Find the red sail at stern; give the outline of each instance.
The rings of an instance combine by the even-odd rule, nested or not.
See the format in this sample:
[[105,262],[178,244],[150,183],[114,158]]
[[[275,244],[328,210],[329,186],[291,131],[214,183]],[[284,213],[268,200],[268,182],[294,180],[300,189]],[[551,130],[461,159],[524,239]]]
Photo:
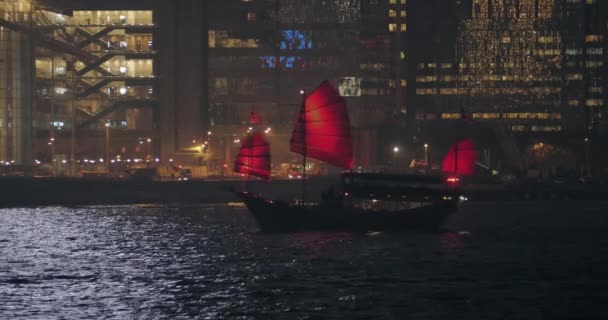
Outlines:
[[442,165],[442,171],[446,173],[464,176],[473,176],[475,169],[475,164],[477,160],[477,155],[472,139],[467,139],[452,144],[448,153],[443,160]]
[[234,171],[245,174],[259,177],[268,180],[270,177],[270,170],[271,162],[270,145],[261,132],[256,132],[246,137],[242,144],[234,165]]
[[315,159],[325,162],[344,169],[351,169],[353,165],[353,151],[349,117],[345,101],[328,81],[324,81],[321,85],[305,98],[302,109],[291,136],[291,151]]

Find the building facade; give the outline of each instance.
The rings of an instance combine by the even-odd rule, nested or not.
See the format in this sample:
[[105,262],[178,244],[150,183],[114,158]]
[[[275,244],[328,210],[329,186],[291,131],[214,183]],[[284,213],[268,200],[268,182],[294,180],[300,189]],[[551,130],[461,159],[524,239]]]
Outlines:
[[[561,145],[555,148],[569,149],[569,154],[586,154],[581,146],[592,140],[591,136],[601,134],[606,80],[601,76],[605,67],[606,4],[599,1],[555,0],[500,1],[474,0],[468,3],[460,2],[469,8],[462,11],[453,11],[452,18],[457,20],[457,32],[454,37],[445,41],[446,47],[454,48],[453,57],[419,59],[417,63],[415,79],[415,97],[410,108],[415,110],[415,119],[410,123],[419,135],[446,145],[445,130],[459,130],[464,118],[470,123],[467,130],[501,153],[498,157],[516,167],[530,166],[530,153],[552,141]],[[570,164],[583,161],[573,156]],[[480,129],[473,133],[470,127]],[[450,34],[444,30],[441,34]]]
[[311,91],[326,78],[335,84],[348,102],[351,120],[354,128],[356,163],[362,166],[372,166],[385,160],[381,150],[394,142],[383,139],[384,132],[399,123],[399,115],[405,114],[405,99],[407,64],[405,48],[407,24],[407,5],[405,0],[391,1],[358,0],[340,1],[299,0],[265,1],[227,0],[229,1],[209,1],[209,81],[211,144],[217,161],[229,164],[237,149],[240,139],[251,130],[250,117],[253,111],[260,120],[258,126],[268,132],[275,164],[299,162],[297,155],[289,152],[289,136],[302,102],[300,91]]
[[205,2],[191,0],[131,2],[117,1],[89,1],[85,4],[71,1],[41,1],[16,0],[2,2],[0,9],[0,36],[3,43],[0,64],[3,93],[0,97],[0,150],[0,160],[23,164],[53,164],[55,174],[99,167],[102,162],[142,162],[153,163],[171,159],[189,161],[195,153],[179,142],[182,137],[201,137],[206,128],[207,99],[206,94],[206,48],[201,43],[206,41]]
[[[300,91],[310,91],[324,79],[332,81],[347,100],[354,129],[356,163],[367,168],[400,160],[394,150],[402,149],[408,159],[423,157],[422,145],[431,143],[431,153],[438,157],[465,117],[480,129],[474,133],[500,148],[511,162],[522,161],[521,139],[583,137],[591,141],[606,128],[604,105],[606,90],[606,3],[586,0],[531,0],[509,1],[481,0],[222,0],[133,1],[103,0],[86,2],[6,0],[0,7],[0,161],[21,163],[65,163],[74,166],[87,160],[132,160],[205,164],[217,172],[230,165],[242,137],[256,128],[268,132],[275,164],[295,162],[298,157],[289,152],[288,140],[302,100]],[[260,121],[254,126],[251,122],[252,111]]]

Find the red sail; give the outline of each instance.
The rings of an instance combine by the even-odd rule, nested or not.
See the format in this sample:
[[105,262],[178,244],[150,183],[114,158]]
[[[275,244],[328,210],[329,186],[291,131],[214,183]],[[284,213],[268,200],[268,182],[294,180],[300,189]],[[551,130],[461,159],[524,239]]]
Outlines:
[[236,172],[259,177],[268,180],[270,177],[270,168],[271,162],[270,145],[261,132],[256,132],[246,137],[242,144],[238,155],[235,161],[234,170]]
[[305,98],[300,115],[295,125],[291,138],[291,151],[315,159],[346,169],[353,168],[353,152],[349,118],[345,101],[328,81],[324,81],[321,85]]
[[474,147],[473,142],[470,138],[466,140],[458,141],[451,146],[449,152],[445,157],[442,164],[442,171],[446,173],[464,176],[472,176],[475,170],[475,166],[477,159],[477,154]]

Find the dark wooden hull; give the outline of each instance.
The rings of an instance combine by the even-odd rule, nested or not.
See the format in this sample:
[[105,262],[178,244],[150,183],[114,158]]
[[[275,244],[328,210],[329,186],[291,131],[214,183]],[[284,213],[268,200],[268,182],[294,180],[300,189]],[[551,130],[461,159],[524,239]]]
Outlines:
[[305,206],[273,201],[245,192],[237,192],[237,194],[254,216],[261,230],[267,232],[329,231],[351,231],[355,232],[376,231],[421,231],[428,232],[437,231],[449,214],[456,211],[458,206],[458,200],[444,201],[422,207],[398,211],[371,211],[347,207],[333,207],[316,205],[310,206]]

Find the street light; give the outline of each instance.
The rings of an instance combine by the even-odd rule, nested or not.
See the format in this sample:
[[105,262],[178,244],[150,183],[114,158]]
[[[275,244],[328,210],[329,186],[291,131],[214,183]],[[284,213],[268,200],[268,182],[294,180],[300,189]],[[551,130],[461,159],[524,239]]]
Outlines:
[[151,160],[153,157],[152,153],[152,149],[151,144],[152,140],[151,138],[147,138],[147,151],[146,160]]
[[585,145],[585,176],[591,176],[591,172],[590,155],[589,149],[590,149],[589,143],[589,139],[587,138],[584,139]]
[[428,146],[429,146],[428,144],[424,144],[425,156],[425,161],[427,164],[428,167]]
[[392,150],[393,152],[392,158],[390,162],[389,163],[389,167],[390,167],[394,170],[398,170],[398,158],[400,150],[400,147],[398,146],[393,146]]
[[110,122],[106,122],[105,124],[106,132],[106,160],[105,162],[106,172],[109,173],[109,161],[110,163],[109,156],[109,134]]
[[51,150],[51,155],[50,162],[52,170],[52,176],[54,177],[56,176],[55,163],[55,157],[54,159],[55,151],[55,141],[54,137],[51,137],[49,140],[48,145],[50,146]]

